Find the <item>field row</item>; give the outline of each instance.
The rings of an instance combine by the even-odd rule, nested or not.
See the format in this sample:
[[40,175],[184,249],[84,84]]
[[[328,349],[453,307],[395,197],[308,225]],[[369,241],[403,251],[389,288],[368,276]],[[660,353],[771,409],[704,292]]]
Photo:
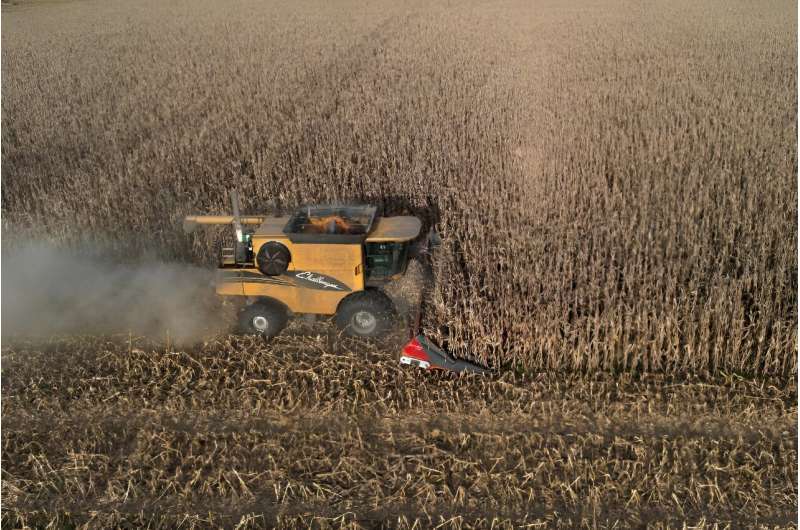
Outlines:
[[406,337],[399,337],[398,347],[376,345],[332,335],[280,336],[267,345],[259,338],[228,336],[191,348],[174,350],[147,340],[124,337],[88,337],[16,344],[3,352],[3,398],[10,408],[71,411],[74,405],[131,408],[162,408],[173,411],[244,411],[248,413],[290,413],[298,408],[317,413],[345,412],[381,416],[425,410],[428,402],[436,403],[436,413],[531,413],[554,414],[575,419],[598,410],[622,417],[654,413],[725,418],[759,424],[796,408],[797,392],[793,379],[751,380],[733,374],[712,379],[658,375],[517,373],[505,369],[490,376],[453,377],[445,373],[421,371],[398,365],[399,347]]
[[796,384],[790,380],[772,385],[736,378],[679,382],[665,377],[530,375],[512,373],[458,378],[397,367],[396,354],[353,341],[328,342],[328,337],[292,337],[266,344],[246,339],[226,339],[185,351],[172,351],[135,339],[129,344],[120,337],[79,339],[23,344],[4,350],[3,490],[6,521],[92,521],[95,526],[123,521],[170,526],[178,515],[191,525],[229,525],[256,514],[247,524],[291,526],[317,517],[335,527],[406,527],[444,523],[451,529],[541,522],[543,527],[610,526],[712,521],[740,524],[791,524],[796,508]]

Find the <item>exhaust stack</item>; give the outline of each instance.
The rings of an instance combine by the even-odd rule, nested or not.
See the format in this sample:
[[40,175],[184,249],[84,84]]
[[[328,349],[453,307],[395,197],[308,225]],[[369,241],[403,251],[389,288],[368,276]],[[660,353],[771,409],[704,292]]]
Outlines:
[[233,223],[237,241],[239,243],[244,243],[240,212],[240,206],[238,192],[234,189],[230,189],[230,196],[232,204],[233,218]]

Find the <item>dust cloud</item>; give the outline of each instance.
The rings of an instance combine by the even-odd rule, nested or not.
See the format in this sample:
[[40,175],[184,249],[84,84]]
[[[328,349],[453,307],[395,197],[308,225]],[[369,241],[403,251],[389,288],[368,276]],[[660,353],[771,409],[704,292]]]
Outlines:
[[32,245],[2,252],[2,336],[39,338],[68,334],[127,333],[163,340],[168,338],[176,343],[192,343],[226,331],[227,324],[220,310],[220,303],[212,288],[213,271],[189,265],[141,259],[137,264],[119,264],[103,256],[100,251],[69,251],[42,245]]

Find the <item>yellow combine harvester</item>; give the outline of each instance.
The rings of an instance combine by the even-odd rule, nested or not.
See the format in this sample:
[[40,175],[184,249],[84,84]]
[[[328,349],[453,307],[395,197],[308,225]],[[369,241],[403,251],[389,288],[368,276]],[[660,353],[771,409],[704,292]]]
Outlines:
[[270,337],[279,333],[287,323],[290,314],[335,315],[335,323],[349,335],[378,338],[389,330],[395,311],[392,300],[379,289],[383,284],[403,276],[413,252],[410,245],[420,234],[422,222],[414,216],[378,217],[374,206],[308,206],[300,208],[291,216],[277,217],[262,215],[240,216],[238,196],[232,191],[233,216],[188,216],[183,223],[187,234],[202,225],[232,225],[236,234],[235,246],[223,249],[216,279],[216,291],[223,296],[242,297],[250,303],[240,312],[239,325],[242,332]]

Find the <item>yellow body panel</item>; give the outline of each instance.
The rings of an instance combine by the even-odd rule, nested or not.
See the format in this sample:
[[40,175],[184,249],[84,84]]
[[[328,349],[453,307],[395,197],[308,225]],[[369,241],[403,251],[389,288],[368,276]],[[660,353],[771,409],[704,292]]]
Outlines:
[[[219,269],[225,281],[217,281],[217,292],[221,295],[232,295],[275,298],[287,305],[292,312],[333,315],[340,301],[349,294],[364,289],[364,269],[362,244],[329,244],[293,243],[281,232],[270,231],[266,221],[253,236],[253,252],[256,256],[261,246],[270,241],[276,241],[286,246],[291,254],[291,261],[285,274],[275,277],[265,276],[256,268],[225,268]],[[284,226],[278,222],[273,222],[273,226]],[[282,237],[269,237],[265,234],[277,236],[278,232]],[[233,279],[237,271],[240,279]]]
[[397,216],[395,217],[380,217],[375,220],[374,225],[366,238],[366,242],[389,242],[393,241],[400,242],[408,241],[415,238],[419,234],[422,224],[418,218],[411,216]]
[[283,231],[290,218],[287,215],[282,217],[265,217],[260,225],[256,230],[253,237],[262,237],[287,240],[287,238]]
[[[364,244],[318,243],[293,243],[283,231],[290,217],[262,217],[248,216],[247,222],[261,221],[252,235],[253,256],[257,256],[261,246],[270,241],[276,241],[286,246],[292,256],[287,271],[279,276],[266,276],[253,264],[249,267],[221,267],[218,271],[216,290],[219,295],[253,297],[271,297],[285,304],[292,312],[333,315],[342,299],[350,294],[363,290],[365,286]],[[422,224],[416,217],[377,218],[365,242],[408,241],[415,238],[419,233]],[[196,216],[186,220],[199,224],[226,224],[233,221],[229,216]]]
[[[251,273],[264,277],[256,268],[248,269],[230,269],[218,269],[218,278],[216,284],[216,290],[219,295],[234,296],[263,297],[270,297],[278,300],[283,303],[294,313],[308,313],[330,315],[335,314],[339,302],[353,291],[326,291],[300,286],[294,283],[281,284],[276,282],[260,281],[249,278],[243,278],[239,280],[232,280],[233,273]],[[275,278],[288,282],[293,282],[292,278],[283,275]],[[226,280],[223,275],[229,275]]]

